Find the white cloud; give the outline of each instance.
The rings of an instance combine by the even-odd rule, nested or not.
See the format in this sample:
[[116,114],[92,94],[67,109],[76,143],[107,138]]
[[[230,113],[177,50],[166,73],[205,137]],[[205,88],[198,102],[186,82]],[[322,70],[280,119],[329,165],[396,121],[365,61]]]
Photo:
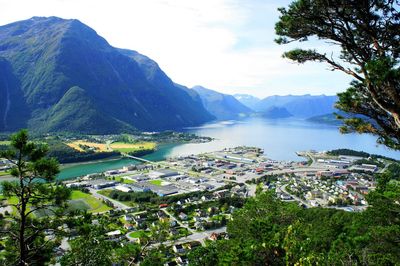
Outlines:
[[337,74],[332,75],[321,65],[314,64],[299,66],[282,59],[281,55],[287,47],[280,47],[273,43],[273,27],[278,15],[276,11],[277,5],[270,2],[255,0],[246,2],[235,0],[117,0],[113,1],[109,0],[0,0],[0,25],[35,16],[59,16],[65,18],[76,18],[93,28],[114,46],[136,50],[156,60],[167,74],[175,81],[190,86],[200,84],[227,93],[246,92],[260,96],[274,94],[301,93],[325,93],[332,94],[345,86],[348,80]]

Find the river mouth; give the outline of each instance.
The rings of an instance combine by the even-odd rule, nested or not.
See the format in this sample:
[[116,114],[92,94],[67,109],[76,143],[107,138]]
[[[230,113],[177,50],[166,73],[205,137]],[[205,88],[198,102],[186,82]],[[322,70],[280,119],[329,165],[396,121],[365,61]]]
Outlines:
[[[114,158],[78,163],[74,163],[63,165],[60,172],[57,177],[57,180],[66,180],[90,174],[105,172],[105,171],[117,169],[130,165],[140,164],[142,163],[136,160],[123,157]],[[173,148],[177,146],[182,145],[181,143],[170,143],[168,144],[160,144],[155,152],[146,155],[141,157],[147,160],[152,161],[159,161],[163,160],[169,156],[170,152]]]

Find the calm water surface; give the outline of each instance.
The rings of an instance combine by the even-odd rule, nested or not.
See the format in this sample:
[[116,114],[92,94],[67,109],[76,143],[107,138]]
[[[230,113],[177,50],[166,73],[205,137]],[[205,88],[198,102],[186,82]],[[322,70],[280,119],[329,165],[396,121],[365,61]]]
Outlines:
[[365,151],[369,153],[385,155],[393,158],[400,159],[400,152],[396,152],[388,149],[381,145],[376,145],[376,138],[370,135],[360,134],[349,134],[345,135],[340,133],[337,127],[333,126],[308,122],[303,120],[287,119],[276,120],[256,118],[243,121],[228,121],[210,124],[189,130],[199,135],[209,136],[217,139],[211,143],[197,144],[187,144],[175,147],[171,151],[170,156],[217,150],[227,147],[232,147],[240,145],[256,146],[264,149],[266,156],[273,159],[282,160],[299,160],[295,152],[313,149],[319,151],[329,150],[341,148],[346,148]]
[[[375,143],[375,137],[368,135],[352,134],[346,135],[340,134],[336,126],[332,126],[313,123],[302,120],[287,119],[279,120],[272,120],[257,118],[241,121],[227,121],[207,124],[201,127],[186,129],[185,131],[197,134],[203,136],[207,136],[215,138],[213,142],[197,144],[173,144],[161,145],[155,153],[143,157],[153,161],[162,160],[170,156],[186,155],[219,150],[226,147],[233,147],[241,145],[255,146],[263,148],[267,157],[278,160],[297,160],[301,159],[294,153],[297,151],[309,150],[314,149],[319,151],[346,148],[365,151],[369,153],[379,154],[391,157],[396,159],[400,159],[400,152],[395,152]],[[58,178],[65,179],[97,172],[102,172],[107,170],[120,168],[126,165],[138,163],[129,159],[119,159],[89,164],[77,165],[63,169]]]

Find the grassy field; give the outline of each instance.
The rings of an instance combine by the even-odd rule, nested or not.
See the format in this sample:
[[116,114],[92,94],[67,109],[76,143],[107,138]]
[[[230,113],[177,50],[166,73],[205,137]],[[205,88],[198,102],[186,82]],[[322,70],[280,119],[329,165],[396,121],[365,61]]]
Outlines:
[[106,144],[100,143],[89,142],[81,141],[75,141],[73,142],[67,143],[65,144],[74,149],[83,152],[84,150],[79,146],[87,146],[93,148],[98,152],[104,152],[111,151],[107,146]]
[[[7,198],[7,203],[10,204],[17,204],[18,202],[18,198],[15,196],[12,197],[8,199]],[[2,195],[0,195],[0,200],[4,200],[6,198]]]
[[140,231],[135,231],[129,234],[130,237],[135,238],[139,238],[145,235],[149,235],[147,234],[149,233],[142,230],[138,230]]
[[[112,209],[96,198],[89,194],[84,193],[80,191],[74,190],[71,195],[71,199],[69,201],[69,206],[70,204],[69,210],[87,210],[88,212],[95,213],[107,211]],[[39,212],[34,212],[35,216],[40,217],[47,215],[52,215],[52,213],[48,211],[46,212],[41,211]],[[6,201],[9,204],[18,204],[18,197],[12,197]],[[0,200],[2,200],[4,196],[0,195]],[[29,206],[27,210],[29,212]]]
[[110,189],[104,189],[99,191],[98,190],[98,194],[100,194],[109,198],[110,198],[110,194],[112,190]]
[[163,181],[161,180],[150,180],[149,183],[150,183],[157,186],[162,186]]
[[103,152],[118,151],[123,153],[127,153],[132,152],[144,150],[150,150],[155,149],[157,143],[153,142],[131,143],[115,142],[110,144],[89,142],[79,140],[79,141],[70,142],[65,144],[72,148],[81,152],[85,151],[83,150],[81,146],[87,146],[95,149],[95,152]]
[[156,145],[157,144],[153,142],[149,142],[135,143],[134,144],[128,143],[119,142],[115,142],[111,144],[110,145],[110,146],[112,150],[121,152],[126,153],[143,150],[150,150],[155,149]]
[[87,204],[88,207],[89,205],[90,210],[88,210],[89,212],[94,213],[102,212],[107,211],[112,209],[113,208],[109,207],[102,202],[91,195],[89,194],[84,193],[80,191],[74,190],[71,194],[71,198],[70,203],[72,203],[72,208],[85,208]]
[[120,177],[109,177],[106,179],[110,180],[115,181],[113,180],[126,184],[131,184],[135,183],[135,181],[130,179],[124,178],[119,176]]
[[[6,199],[7,204],[12,204],[14,205],[18,203],[19,201],[19,200],[16,196],[12,196],[11,198]],[[12,211],[13,209],[12,213],[16,214],[17,210],[15,206],[12,206]],[[0,195],[0,201],[5,199],[6,198],[2,195]],[[30,211],[29,205],[28,204],[26,212]],[[34,214],[35,216],[35,213]]]
[[7,171],[0,171],[0,177],[3,176],[4,176],[11,174]]
[[0,145],[8,145],[12,142],[9,141],[0,141]]
[[[54,214],[49,210],[38,210],[33,212],[33,215],[38,218],[45,216],[50,216]],[[18,199],[15,195],[7,200],[7,204],[16,204],[18,203]],[[15,213],[16,215],[17,210],[13,205],[12,207],[14,215]],[[4,199],[3,195],[0,195],[0,200]],[[29,204],[28,206],[26,212],[30,211]]]
[[86,203],[83,199],[80,199],[76,200],[70,200],[69,202],[69,206],[68,210],[71,211],[75,211],[79,210],[82,211],[87,210],[85,211],[90,211],[91,208],[88,203]]

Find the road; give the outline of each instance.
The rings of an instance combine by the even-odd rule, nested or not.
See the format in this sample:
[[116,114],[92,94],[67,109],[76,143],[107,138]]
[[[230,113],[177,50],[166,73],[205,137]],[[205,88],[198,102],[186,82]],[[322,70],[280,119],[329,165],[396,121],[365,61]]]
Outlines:
[[[213,233],[219,233],[226,232],[226,226],[220,228],[199,232],[195,231],[176,219],[174,216],[165,209],[162,209],[166,215],[167,214],[170,218],[170,219],[175,221],[182,227],[187,229],[191,234],[190,236],[180,238],[176,240],[163,242],[163,245],[168,246],[194,241],[199,241],[203,246],[204,244],[204,239],[208,238]],[[130,232],[126,235],[128,239],[132,240],[132,239],[129,235]],[[160,244],[153,244],[154,248]]]
[[203,231],[204,232],[194,232],[193,234],[183,238],[178,239],[177,241],[168,241],[171,242],[170,245],[175,244],[179,244],[191,241],[198,241],[204,244],[204,239],[210,237],[211,234],[214,233],[219,233],[226,232],[226,227],[221,227],[221,228]]
[[193,234],[194,232],[194,230],[193,230],[188,226],[184,224],[178,220],[170,213],[169,213],[165,208],[161,210],[164,211],[165,214],[169,216],[171,220],[176,221],[181,227],[186,228],[189,232]]
[[309,172],[315,172],[323,170],[326,170],[330,168],[320,166],[322,167],[304,167],[291,169],[273,170],[268,172],[268,174],[281,174],[292,173]]
[[306,208],[310,208],[312,207],[309,203],[302,199],[294,195],[289,193],[286,189],[287,184],[283,185],[280,188],[281,191],[289,195],[295,200],[298,202],[299,202],[305,205],[306,206],[308,207]]
[[256,192],[257,185],[253,184],[249,185],[250,184],[246,184],[248,191],[248,197],[252,197],[256,195],[255,191]]
[[89,190],[92,195],[98,199],[102,200],[106,200],[112,202],[117,209],[122,210],[128,209],[132,207],[107,197],[98,193],[97,190],[93,189],[94,188],[89,188]]
[[[187,237],[183,237],[179,239],[172,241],[166,241],[162,243],[163,245],[168,246],[176,245],[194,241],[199,241],[203,246],[204,244],[204,240],[209,237],[213,233],[218,233],[226,232],[226,227],[227,226],[216,229],[208,230],[201,232],[195,232]],[[154,244],[151,246],[156,247],[160,245],[160,244],[156,243],[158,244]]]

